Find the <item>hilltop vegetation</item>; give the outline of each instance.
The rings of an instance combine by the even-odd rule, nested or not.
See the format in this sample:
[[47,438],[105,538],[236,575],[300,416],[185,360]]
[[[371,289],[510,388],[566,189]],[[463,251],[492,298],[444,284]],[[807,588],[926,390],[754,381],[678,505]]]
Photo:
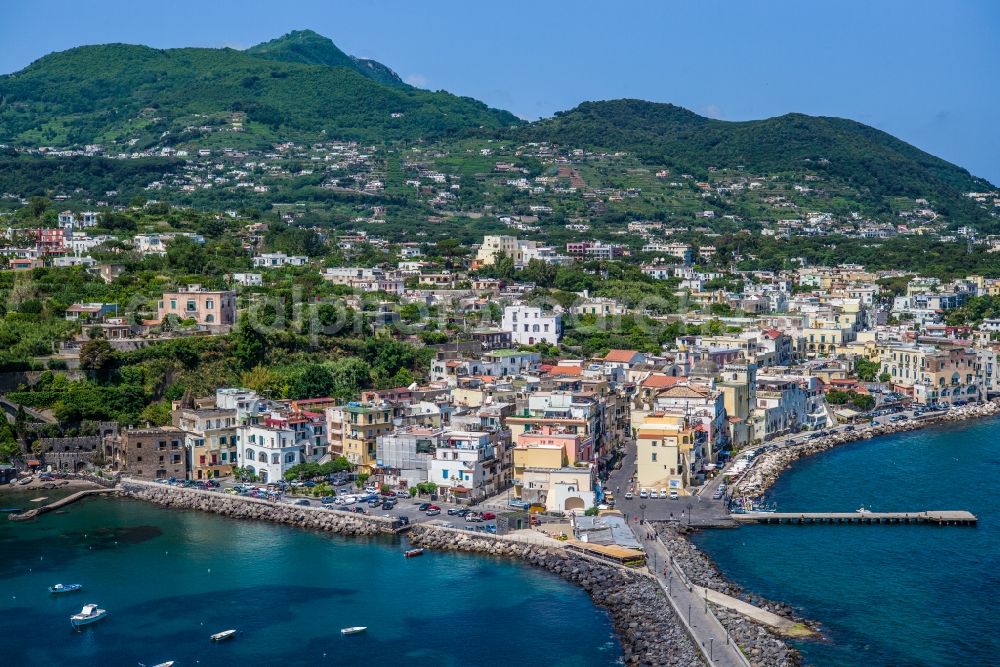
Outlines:
[[519,122],[512,114],[488,108],[478,100],[379,82],[378,77],[360,73],[357,68],[377,70],[349,59],[354,68],[287,60],[298,52],[272,43],[262,46],[264,57],[230,49],[183,48],[163,50],[124,44],[87,46],[45,56],[18,73],[0,77],[0,141],[23,145],[119,144],[135,151],[154,145],[175,145],[187,142],[210,142],[220,134],[235,145],[265,146],[280,140],[334,138],[374,142],[431,138],[481,128],[496,129]]
[[244,53],[271,60],[340,67],[351,69],[367,77],[384,84],[402,87],[408,87],[392,69],[373,60],[362,59],[347,55],[336,46],[333,41],[310,30],[292,31],[283,36],[247,49]]
[[846,119],[792,114],[756,121],[734,122],[710,119],[674,105],[625,99],[603,102],[586,102],[571,110],[513,131],[518,139],[631,152],[647,163],[667,166],[703,179],[710,169],[744,169],[750,172],[771,174],[812,172],[839,180],[879,201],[892,197],[928,197],[937,211],[983,221],[975,206],[963,200],[962,193],[992,188],[986,181],[973,177],[968,171],[922,151],[880,130]]

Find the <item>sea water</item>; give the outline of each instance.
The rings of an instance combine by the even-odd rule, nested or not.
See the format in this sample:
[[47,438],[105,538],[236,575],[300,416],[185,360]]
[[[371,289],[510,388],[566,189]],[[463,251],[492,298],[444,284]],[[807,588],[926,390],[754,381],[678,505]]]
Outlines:
[[909,525],[770,525],[701,532],[694,540],[710,554],[726,575],[752,592],[794,605],[802,616],[822,622],[824,640],[797,643],[809,665],[1000,665],[1000,618],[997,601],[1000,594],[1000,503],[996,494],[1000,460],[1000,418],[952,424],[853,443],[798,461],[767,494],[781,512],[814,511],[854,511],[862,506],[873,511],[969,510],[979,517],[978,528]]
[[[338,665],[387,664],[410,665],[614,665],[620,662],[621,649],[606,613],[593,605],[585,592],[556,576],[515,561],[427,550],[421,558],[403,558],[404,544],[397,538],[343,538],[270,523],[238,521],[208,514],[163,508],[133,500],[92,498],[29,522],[0,522],[0,665],[79,665],[136,667],[174,659],[177,665]],[[75,632],[68,619],[88,602],[109,610],[108,618]],[[82,583],[84,591],[56,596],[46,590],[55,583]],[[224,643],[211,643],[209,635],[230,628],[239,629],[239,636]],[[368,626],[366,634],[341,636],[341,627]]]

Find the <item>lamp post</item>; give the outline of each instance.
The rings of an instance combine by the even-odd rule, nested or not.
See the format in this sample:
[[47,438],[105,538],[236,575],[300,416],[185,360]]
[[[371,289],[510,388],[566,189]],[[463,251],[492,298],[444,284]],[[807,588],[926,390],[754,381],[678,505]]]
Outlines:
[[710,661],[714,661],[714,636],[710,636],[709,638],[710,644]]
[[690,527],[691,523],[691,512],[693,505],[690,501],[687,503],[688,519],[688,524]]
[[640,504],[639,508],[641,512],[641,522],[644,523],[645,521],[645,511],[647,507],[646,503],[641,503],[643,504]]

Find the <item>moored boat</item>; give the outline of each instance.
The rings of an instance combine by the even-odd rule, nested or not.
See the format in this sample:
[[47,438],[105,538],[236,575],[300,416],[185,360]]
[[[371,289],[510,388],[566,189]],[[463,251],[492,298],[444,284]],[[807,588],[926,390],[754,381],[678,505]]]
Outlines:
[[226,640],[233,637],[237,634],[237,629],[229,629],[211,635],[211,640],[217,642]]
[[71,624],[75,627],[92,623],[102,619],[107,615],[107,611],[99,608],[97,604],[86,604],[79,613],[75,614],[71,617]]
[[51,594],[61,594],[73,592],[81,590],[83,588],[82,584],[57,584],[48,588]]
[[367,626],[356,626],[352,627],[342,628],[341,631],[342,635],[350,635],[362,633],[367,630]]
[[404,557],[409,558],[419,556],[423,554],[424,550],[423,548],[414,548],[404,552]]

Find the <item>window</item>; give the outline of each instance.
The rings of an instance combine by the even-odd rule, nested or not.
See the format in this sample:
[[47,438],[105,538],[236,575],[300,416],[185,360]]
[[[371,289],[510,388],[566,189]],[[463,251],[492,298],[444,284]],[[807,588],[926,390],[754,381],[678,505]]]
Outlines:
[[197,306],[195,301],[193,300],[188,300],[186,304],[186,310],[189,312],[193,312],[197,310]]
[[212,299],[207,299],[205,303],[205,307],[208,309],[212,309],[214,306],[214,300]]
[[214,315],[212,314],[206,314],[205,319],[206,323],[210,323],[214,322]]
[[656,462],[657,460],[657,453],[653,452],[651,456],[651,460],[652,462]]
[[442,472],[442,478],[444,479],[448,479],[449,477],[449,473],[448,469],[443,469]]
[[172,310],[176,310],[177,308],[177,303],[176,299],[171,299],[170,302],[170,309]]

